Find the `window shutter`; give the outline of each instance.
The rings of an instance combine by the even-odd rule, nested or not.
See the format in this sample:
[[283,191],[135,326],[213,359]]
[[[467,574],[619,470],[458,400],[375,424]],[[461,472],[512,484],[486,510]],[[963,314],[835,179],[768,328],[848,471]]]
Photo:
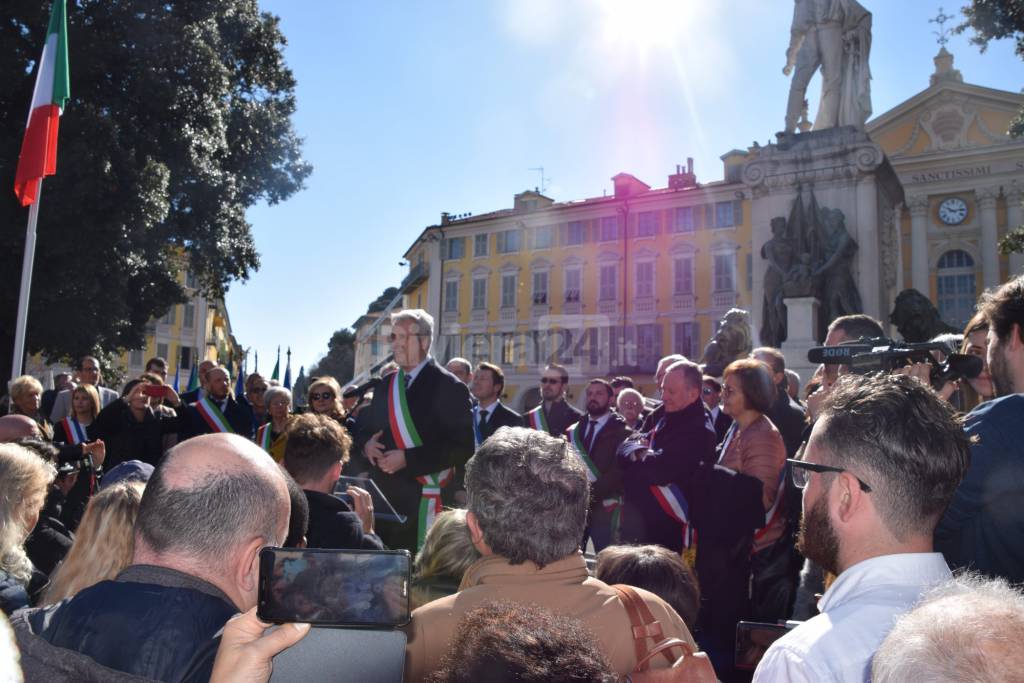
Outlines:
[[715,208],[713,203],[704,205],[705,221],[705,226],[709,229],[716,227],[715,212]]
[[743,200],[734,200],[733,205],[733,211],[734,225],[738,227],[743,224]]

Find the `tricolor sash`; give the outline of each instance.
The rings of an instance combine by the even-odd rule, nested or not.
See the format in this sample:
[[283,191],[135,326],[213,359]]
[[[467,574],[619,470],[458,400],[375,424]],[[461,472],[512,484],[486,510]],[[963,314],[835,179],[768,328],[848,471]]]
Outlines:
[[257,432],[257,436],[256,441],[261,448],[268,452],[270,452],[272,441],[272,423],[268,422],[260,427]]
[[427,533],[442,510],[441,489],[453,479],[453,470],[449,468],[440,472],[417,477],[417,481],[423,485],[419,510],[417,545],[417,549],[422,547]]
[[610,529],[612,533],[610,537],[613,543],[617,543],[619,539],[619,531],[621,524],[621,516],[623,500],[621,496],[614,498],[607,498],[601,501],[604,510],[611,513]]
[[774,502],[770,508],[766,513],[764,526],[756,531],[754,537],[755,542],[761,539],[781,514],[781,502],[784,494],[786,475],[785,465],[780,474],[779,482]]
[[480,420],[480,412],[479,405],[474,405],[473,410],[474,444],[475,448],[479,448],[483,441],[482,435],[479,422]]
[[69,416],[62,419],[61,424],[67,437],[67,443],[73,445],[81,444],[86,442],[87,438],[85,429],[77,419]]
[[539,406],[526,414],[528,426],[533,429],[545,432],[549,432],[547,421],[543,409],[543,403]]
[[591,484],[596,482],[601,473],[591,459],[585,447],[583,437],[585,420],[581,420],[567,430],[567,434],[575,452],[585,467],[588,480]]
[[405,375],[404,371],[400,369],[394,374],[388,393],[388,404],[389,424],[397,448],[405,450],[416,447],[422,446],[423,442],[415,426],[407,401]]
[[689,518],[688,504],[684,495],[675,483],[661,486],[654,485],[650,486],[650,491],[663,510],[668,516],[681,524],[683,528],[683,539],[685,548],[689,548],[693,540],[693,530]]
[[207,397],[203,397],[194,404],[200,415],[207,424],[214,432],[227,433],[234,433],[234,430],[219,408]]

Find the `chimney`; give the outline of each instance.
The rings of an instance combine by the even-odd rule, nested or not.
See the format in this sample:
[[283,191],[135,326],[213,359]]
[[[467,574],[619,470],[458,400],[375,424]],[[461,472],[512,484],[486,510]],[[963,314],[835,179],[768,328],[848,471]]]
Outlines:
[[450,224],[450,216],[449,212],[441,212],[441,226],[446,226]]
[[676,173],[668,176],[668,188],[675,190],[686,189],[696,187],[697,183],[693,168],[693,158],[688,156],[686,170],[679,164],[676,165]]

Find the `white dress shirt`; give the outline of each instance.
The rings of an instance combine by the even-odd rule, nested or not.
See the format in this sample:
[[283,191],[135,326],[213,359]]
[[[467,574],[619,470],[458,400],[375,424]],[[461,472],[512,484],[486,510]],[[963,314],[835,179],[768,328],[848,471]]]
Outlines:
[[406,378],[406,388],[410,387],[420,372],[427,364],[431,360],[431,356],[428,355],[413,369],[405,374]]
[[941,553],[908,553],[881,556],[862,561],[843,572],[818,602],[820,614],[800,625],[772,644],[763,657],[754,675],[754,683],[785,681],[802,682],[870,682],[871,658],[893,626],[896,618],[911,608],[927,589],[952,577]]

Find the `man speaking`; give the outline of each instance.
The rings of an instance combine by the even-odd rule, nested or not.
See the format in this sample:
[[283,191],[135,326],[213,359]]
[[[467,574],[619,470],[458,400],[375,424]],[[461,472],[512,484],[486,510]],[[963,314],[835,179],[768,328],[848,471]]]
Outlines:
[[454,467],[464,465],[473,454],[474,440],[470,397],[467,387],[429,355],[434,323],[432,316],[420,309],[408,309],[392,315],[391,343],[394,360],[400,369],[387,377],[375,391],[371,405],[360,413],[357,424],[357,434],[364,456],[371,465],[371,476],[399,514],[408,518],[404,524],[381,520],[377,532],[387,546],[394,549],[405,548],[415,553],[427,530],[441,510],[443,489],[452,479]]

